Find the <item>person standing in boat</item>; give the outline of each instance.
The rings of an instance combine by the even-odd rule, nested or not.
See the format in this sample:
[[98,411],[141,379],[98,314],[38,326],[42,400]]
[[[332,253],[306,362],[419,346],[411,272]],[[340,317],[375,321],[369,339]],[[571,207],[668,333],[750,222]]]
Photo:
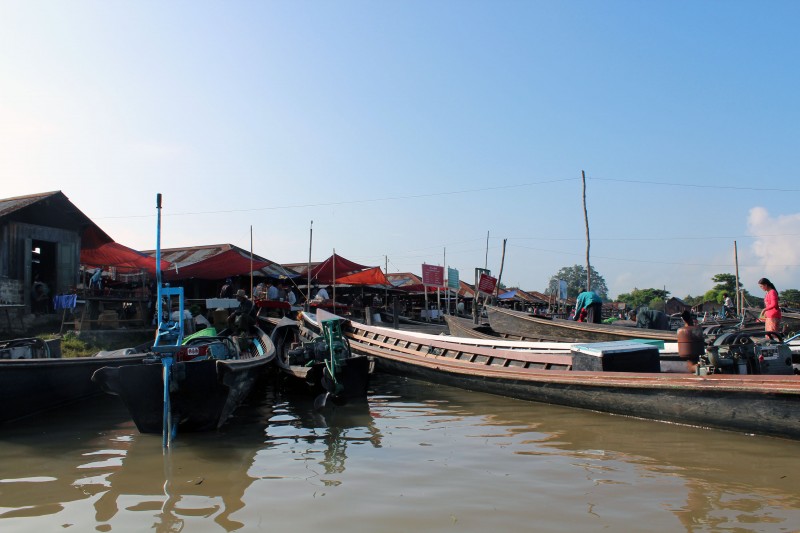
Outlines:
[[585,321],[591,323],[600,323],[602,318],[602,299],[598,294],[588,288],[579,294],[577,300],[573,320],[579,321],[584,310],[585,310]]
[[317,292],[315,297],[313,298],[318,301],[322,301],[330,299],[329,293],[325,287],[321,287]]
[[271,280],[267,280],[267,300],[275,301],[279,301],[279,291],[277,286]]
[[732,312],[733,304],[731,297],[727,293],[723,293],[723,299],[722,318],[728,318],[728,314]]
[[247,332],[251,326],[255,324],[254,312],[255,308],[253,303],[247,296],[244,290],[239,289],[235,296],[239,303],[239,305],[233,313],[228,318],[229,326],[233,326],[241,333]]
[[764,304],[764,310],[761,312],[765,322],[765,332],[780,332],[780,323],[782,316],[779,304],[779,299],[777,290],[770,280],[766,278],[761,278],[758,282],[761,289],[765,291]]
[[260,282],[253,288],[253,300],[261,300],[265,299],[267,290],[265,282]]
[[289,304],[293,309],[296,305],[297,303],[297,298],[293,288],[289,287],[286,292],[286,299]]

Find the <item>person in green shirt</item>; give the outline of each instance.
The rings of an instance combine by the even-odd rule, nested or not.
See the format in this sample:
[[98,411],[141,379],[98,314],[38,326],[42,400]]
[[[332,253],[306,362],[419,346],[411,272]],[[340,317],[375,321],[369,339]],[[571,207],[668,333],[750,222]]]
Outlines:
[[598,294],[588,288],[586,291],[580,293],[578,296],[573,320],[577,321],[581,321],[581,315],[583,310],[586,310],[585,317],[585,321],[589,323],[600,323],[602,318],[602,299]]

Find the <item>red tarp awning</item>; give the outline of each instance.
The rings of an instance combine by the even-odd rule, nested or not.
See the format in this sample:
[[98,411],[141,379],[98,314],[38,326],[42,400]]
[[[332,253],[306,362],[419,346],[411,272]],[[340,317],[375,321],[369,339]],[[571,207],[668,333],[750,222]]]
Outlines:
[[186,279],[190,278],[215,280],[235,276],[247,274],[273,264],[268,261],[251,260],[249,255],[244,255],[235,249],[231,249],[191,264],[179,267],[176,272],[174,268],[164,271],[164,279],[171,280]]
[[[90,227],[82,234],[81,242],[80,259],[81,264],[90,267],[106,267],[127,268],[135,270],[145,270],[152,275],[155,275],[156,265],[155,258],[112,241],[108,241],[101,233]],[[162,270],[170,267],[168,262],[162,261]]]
[[384,285],[391,286],[391,284],[378,266],[373,268],[354,273],[346,276],[340,277],[336,279],[336,284],[363,285]]
[[[111,242],[92,249],[81,249],[80,256],[80,260],[81,264],[91,267],[105,267],[128,268],[136,270],[145,270],[153,276],[156,270],[156,259],[124,246],[115,242]],[[168,262],[162,260],[162,269],[166,269],[170,266]]]
[[358,264],[334,254],[333,255],[312,269],[308,274],[308,279],[313,281],[314,279],[321,284],[331,284],[334,280],[334,269],[336,277],[343,276],[366,269],[371,267]]

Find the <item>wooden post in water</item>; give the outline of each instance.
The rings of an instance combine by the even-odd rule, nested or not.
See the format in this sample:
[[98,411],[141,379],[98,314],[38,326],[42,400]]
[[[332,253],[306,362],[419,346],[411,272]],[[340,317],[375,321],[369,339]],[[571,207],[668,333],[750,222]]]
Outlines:
[[479,272],[477,268],[475,270],[474,284],[473,303],[473,310],[472,308],[473,316],[473,322],[476,326],[479,322],[478,303],[479,291],[478,293]]
[[506,247],[507,239],[503,239],[503,243],[502,250],[500,270],[499,272],[497,284],[495,288],[495,297],[497,298],[498,295],[503,272]]
[[[388,310],[389,306],[388,295],[388,286],[385,286],[385,293],[384,304],[387,310]],[[388,255],[385,255],[385,268],[384,273],[388,276]],[[362,298],[362,303],[363,301],[363,296]],[[388,277],[387,278],[388,281]]]
[[591,277],[590,254],[590,236],[588,218],[588,214],[586,202],[586,186],[585,173],[582,169],[583,200],[583,205],[585,222],[586,240],[586,255],[587,277],[587,290],[591,290]]

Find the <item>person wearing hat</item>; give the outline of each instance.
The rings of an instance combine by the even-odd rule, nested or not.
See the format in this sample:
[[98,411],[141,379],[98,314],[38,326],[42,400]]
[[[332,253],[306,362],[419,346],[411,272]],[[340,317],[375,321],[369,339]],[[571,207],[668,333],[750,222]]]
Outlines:
[[229,316],[228,321],[229,325],[234,327],[241,333],[247,332],[251,326],[255,325],[255,319],[254,315],[255,307],[252,301],[247,296],[244,290],[240,289],[235,294],[236,299],[239,301],[239,305],[233,313]]

